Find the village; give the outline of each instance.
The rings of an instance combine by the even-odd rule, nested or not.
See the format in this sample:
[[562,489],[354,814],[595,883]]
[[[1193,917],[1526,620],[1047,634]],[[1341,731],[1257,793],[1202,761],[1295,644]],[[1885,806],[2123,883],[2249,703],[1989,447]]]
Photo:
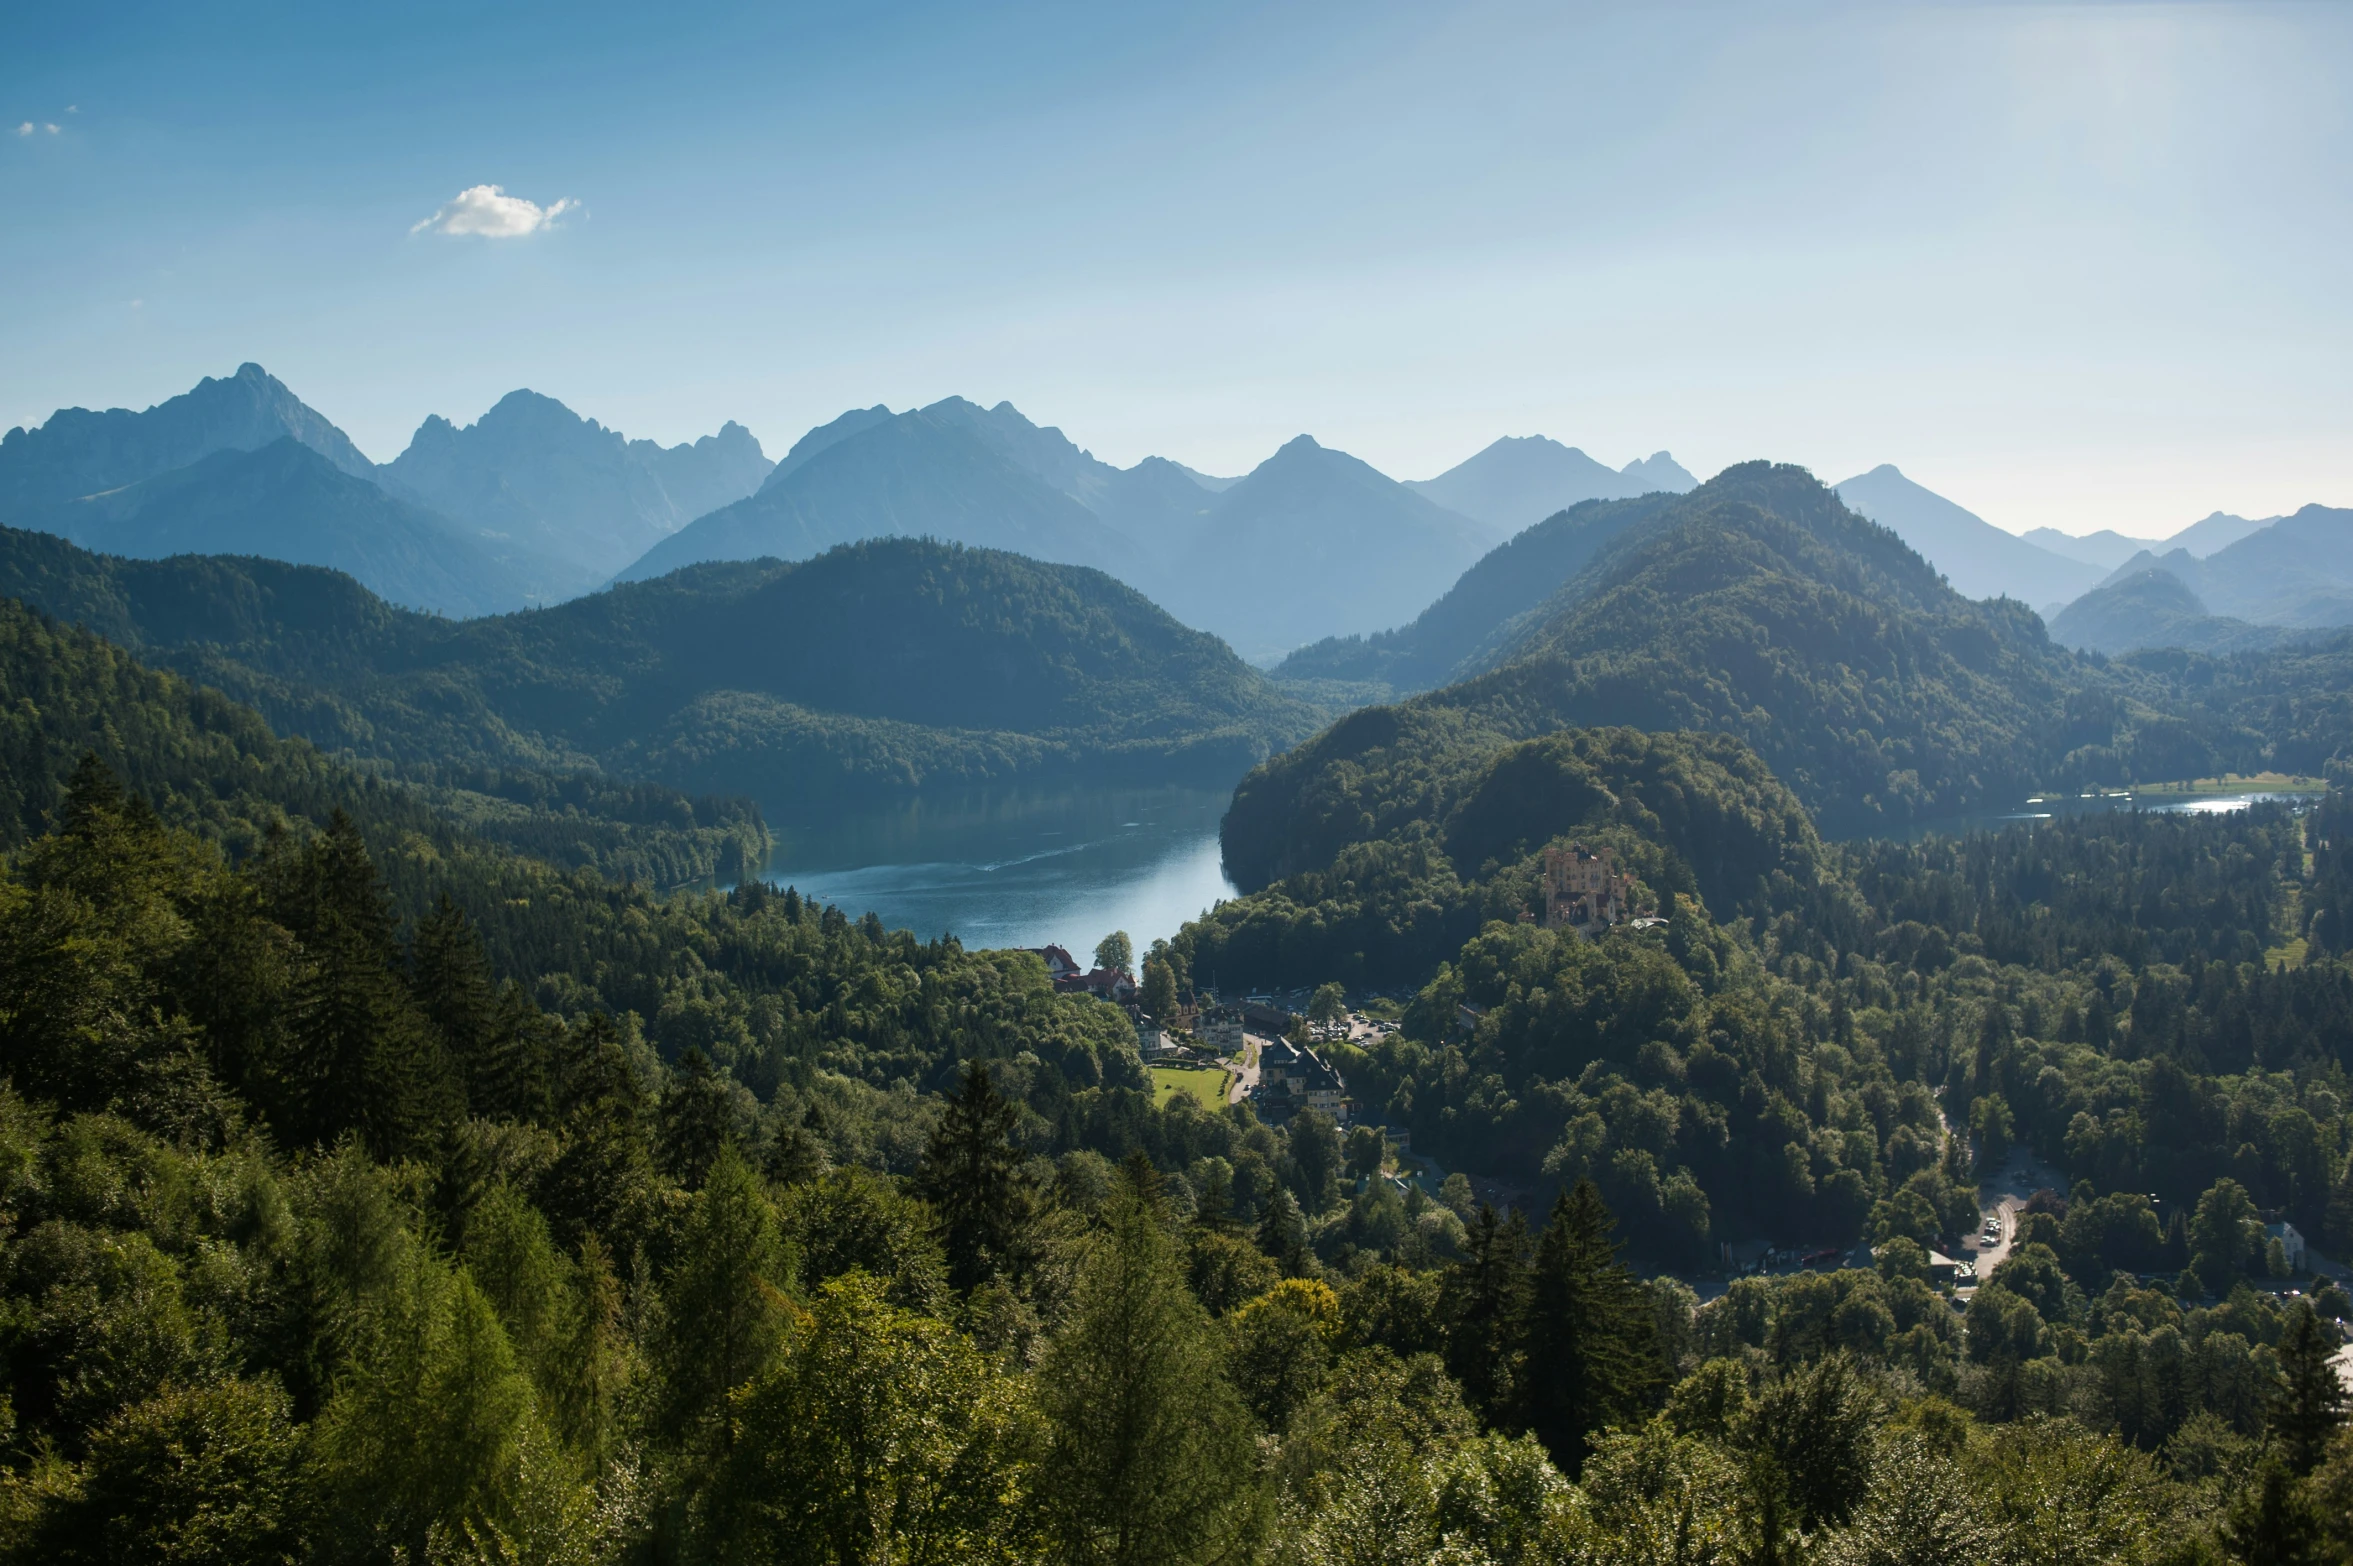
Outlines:
[[[1081,965],[1065,947],[1034,948],[1059,992],[1091,995],[1127,1011],[1159,1103],[1184,1094],[1211,1110],[1247,1103],[1266,1125],[1285,1128],[1304,1111],[1320,1115],[1339,1132],[1378,1136],[1379,1157],[1358,1176],[1447,1207],[1466,1219],[1481,1204],[1505,1213],[1529,1210],[1539,1193],[1492,1177],[1445,1169],[1425,1151],[1416,1153],[1410,1127],[1388,1123],[1380,1108],[1351,1095],[1344,1070],[1347,1055],[1397,1031],[1406,995],[1346,992],[1341,985],[1224,997],[1207,987],[1163,1017],[1146,1009],[1141,985],[1124,962]],[[2028,1236],[2066,1211],[2065,1178],[2020,1149],[1981,1185],[1979,1227],[1958,1242],[1958,1256],[1927,1250],[1924,1275],[1960,1311],[1965,1311],[1976,1290]],[[1638,885],[1608,847],[1573,842],[1547,847],[1542,854],[1541,907],[1522,910],[1522,921],[1584,939],[1598,939],[1614,929],[1652,935],[1669,922],[1639,900]],[[1676,1273],[1701,1302],[1720,1297],[1737,1278],[1785,1276],[1811,1270],[1878,1267],[1883,1247],[1781,1245],[1759,1238],[1718,1244],[1715,1267]],[[2353,1270],[2315,1252],[2292,1223],[2268,1223],[2265,1241],[2286,1264],[2274,1292],[2292,1298],[2303,1287],[2353,1287]],[[1455,1019],[1464,1035],[1475,1033],[1485,1010],[1465,1001]],[[2339,1353],[2339,1372],[2353,1386],[2353,1343]],[[1373,1159],[1352,1154],[1352,1166]]]

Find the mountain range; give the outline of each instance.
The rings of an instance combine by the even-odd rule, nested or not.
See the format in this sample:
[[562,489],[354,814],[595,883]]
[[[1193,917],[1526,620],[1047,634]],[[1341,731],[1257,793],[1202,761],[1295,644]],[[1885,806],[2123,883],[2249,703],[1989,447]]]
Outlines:
[[2123,563],[2102,585],[2111,585],[2156,568],[2179,579],[2214,613],[2255,623],[2303,628],[2323,628],[2353,624],[2353,510],[2308,505],[2200,558],[2185,547],[2159,554],[2145,550]]
[[2033,606],[2056,608],[2096,586],[2103,574],[2098,567],[2042,547],[1983,520],[1975,514],[1907,478],[1894,465],[1883,465],[1834,486],[1842,499],[1857,512],[1895,531],[1967,598],[2009,597]]
[[1397,623],[1426,603],[1430,582],[1451,580],[1500,538],[1500,530],[1448,510],[1358,460],[1301,435],[1242,478],[1213,485],[1177,463],[1152,457],[1124,470],[1098,460],[1051,427],[1037,426],[1006,402],[986,408],[960,397],[899,414],[880,408],[850,411],[801,439],[756,494],[706,516],[648,550],[619,580],[644,580],[704,559],[808,558],[836,544],[880,536],[930,536],[1106,570],[1146,592],[1185,622],[1222,637],[1247,657],[1268,658],[1322,636]]
[[2022,535],[2030,542],[2061,555],[2112,571],[2143,550],[2158,552],[2169,548],[2186,550],[2195,557],[2205,557],[2277,521],[2277,517],[2253,519],[2217,511],[2165,538],[2139,538],[2105,529],[2086,535],[2070,535],[2048,527],[2035,528]]
[[384,485],[541,564],[532,599],[553,602],[592,590],[686,523],[755,491],[773,468],[750,431],[733,422],[693,443],[666,448],[648,440],[631,441],[541,394],[519,389],[500,400],[474,424],[461,428],[437,415],[426,419],[403,452],[379,472]]
[[381,468],[370,462],[343,432],[256,363],[142,411],[63,409],[37,429],[16,428],[0,439],[0,523],[51,531],[118,555],[152,558],[179,552],[248,553],[345,570],[394,603],[467,616],[560,600],[599,584],[652,542],[688,519],[755,488],[770,466],[749,433],[736,424],[693,444],[669,448],[623,438],[536,394],[517,391],[465,430],[430,417],[401,457]]

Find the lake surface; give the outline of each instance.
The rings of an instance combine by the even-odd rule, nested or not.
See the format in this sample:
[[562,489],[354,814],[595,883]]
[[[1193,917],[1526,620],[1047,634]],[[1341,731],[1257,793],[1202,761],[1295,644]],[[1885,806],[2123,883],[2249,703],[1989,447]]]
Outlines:
[[838,906],[854,917],[873,910],[888,926],[908,928],[925,938],[951,932],[972,949],[1066,945],[1083,963],[1104,934],[1125,929],[1139,953],[1235,890],[1222,871],[1216,832],[1229,792],[1184,788],[998,792],[920,799],[860,814],[796,823],[783,811],[767,812],[775,844],[762,878]]
[[2223,814],[2245,810],[2258,803],[2284,802],[2301,807],[2315,802],[2319,796],[2309,792],[2260,788],[2195,796],[2165,793],[2135,795],[2127,791],[2107,791],[2091,796],[2050,795],[2034,798],[2009,810],[1971,814],[1923,823],[1903,835],[1913,840],[1930,835],[1953,836],[1971,832],[1997,830],[2013,824],[2121,810],[2135,810],[2158,813]]

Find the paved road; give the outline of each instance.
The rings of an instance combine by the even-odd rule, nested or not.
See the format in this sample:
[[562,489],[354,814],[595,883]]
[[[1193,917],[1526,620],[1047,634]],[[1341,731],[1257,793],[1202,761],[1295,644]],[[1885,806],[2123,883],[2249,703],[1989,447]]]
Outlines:
[[1983,1182],[1979,1189],[1980,1227],[1988,1216],[1996,1218],[2000,1226],[1999,1238],[1989,1244],[1974,1236],[1964,1243],[1961,1259],[1975,1261],[1977,1281],[1984,1282],[2009,1254],[2015,1244],[2020,1213],[2035,1190],[2049,1187],[2064,1194],[2067,1188],[2062,1173],[2038,1162],[2023,1149],[2014,1151],[2004,1170]]
[[1257,1086],[1260,1077],[1259,1050],[1268,1041],[1258,1036],[1245,1033],[1240,1067],[1229,1066],[1232,1077],[1227,1096],[1227,1103],[1238,1103],[1244,1101],[1250,1091]]

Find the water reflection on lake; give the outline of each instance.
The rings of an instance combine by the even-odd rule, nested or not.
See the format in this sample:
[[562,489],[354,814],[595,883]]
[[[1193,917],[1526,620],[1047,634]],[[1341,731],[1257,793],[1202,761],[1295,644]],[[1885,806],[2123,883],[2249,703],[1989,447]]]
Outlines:
[[1084,961],[1103,934],[1125,928],[1140,952],[1222,898],[1235,895],[1220,863],[1216,828],[1230,796],[1223,790],[1163,788],[989,793],[921,799],[817,822],[795,821],[789,809],[768,809],[775,846],[762,877],[858,915],[871,909],[886,923],[925,936],[952,932],[970,948],[1063,944]]

